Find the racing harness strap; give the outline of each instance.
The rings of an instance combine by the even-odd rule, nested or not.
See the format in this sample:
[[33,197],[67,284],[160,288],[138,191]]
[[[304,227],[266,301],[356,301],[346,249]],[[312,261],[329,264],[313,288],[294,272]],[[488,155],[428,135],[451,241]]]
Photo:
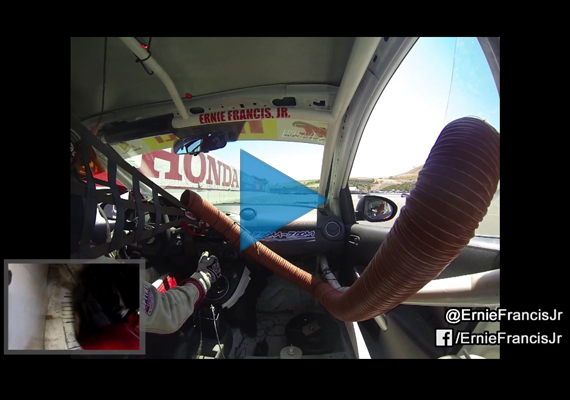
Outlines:
[[[84,200],[83,224],[77,253],[71,252],[71,258],[96,258],[108,254],[129,244],[146,241],[172,227],[179,227],[184,222],[192,222],[185,214],[185,205],[176,198],[167,192],[125,161],[113,148],[103,143],[99,138],[95,136],[74,116],[70,114],[70,129],[81,141],[82,155],[82,163],[85,169],[85,183],[71,177],[71,194],[81,196]],[[94,230],[98,203],[114,204],[117,210],[117,218],[110,243],[92,245],[91,240]],[[89,154],[92,149],[107,158],[108,182],[95,178],[90,168],[90,161]],[[133,189],[129,200],[120,197],[119,188],[117,184],[117,170],[118,166],[131,177]],[[134,233],[125,234],[125,212],[129,209],[135,210],[141,221],[137,224]],[[152,203],[143,202],[141,191],[142,182],[152,191]],[[154,226],[152,230],[144,230],[144,216],[146,212],[154,214]],[[161,205],[161,197],[174,206],[169,207]],[[95,184],[104,185],[110,189],[97,189]]]

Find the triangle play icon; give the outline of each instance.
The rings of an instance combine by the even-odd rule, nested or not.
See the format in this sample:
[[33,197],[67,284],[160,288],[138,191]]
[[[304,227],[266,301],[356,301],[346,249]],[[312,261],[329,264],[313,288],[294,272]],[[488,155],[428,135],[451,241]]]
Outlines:
[[316,192],[241,149],[240,158],[240,223],[241,227],[240,246],[241,251],[325,203],[327,199]]

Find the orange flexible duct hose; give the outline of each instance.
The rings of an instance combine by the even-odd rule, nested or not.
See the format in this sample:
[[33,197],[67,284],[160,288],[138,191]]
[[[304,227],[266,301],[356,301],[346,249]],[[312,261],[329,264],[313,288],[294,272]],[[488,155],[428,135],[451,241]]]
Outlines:
[[[313,294],[333,316],[344,321],[363,321],[389,311],[417,292],[442,272],[459,254],[471,239],[487,211],[500,180],[500,138],[498,132],[486,122],[475,118],[466,117],[451,122],[444,128],[433,147],[420,173],[415,187],[411,192],[398,218],[381,246],[359,279],[345,292],[338,291],[326,282],[295,266],[258,242],[244,250],[247,255],[255,259],[273,272]],[[189,209],[239,247],[240,226],[194,192],[186,190],[180,199]]]

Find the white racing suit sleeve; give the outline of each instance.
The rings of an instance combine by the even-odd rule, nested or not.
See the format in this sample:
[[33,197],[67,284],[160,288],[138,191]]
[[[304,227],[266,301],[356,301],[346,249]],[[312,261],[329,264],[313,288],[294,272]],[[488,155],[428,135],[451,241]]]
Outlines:
[[192,277],[179,286],[174,287],[162,293],[157,290],[153,285],[145,281],[141,281],[142,289],[142,297],[141,312],[146,313],[145,324],[146,332],[150,333],[167,334],[176,332],[186,321],[193,313],[196,307],[200,305],[210,287],[210,280],[207,274],[200,272],[196,272]]

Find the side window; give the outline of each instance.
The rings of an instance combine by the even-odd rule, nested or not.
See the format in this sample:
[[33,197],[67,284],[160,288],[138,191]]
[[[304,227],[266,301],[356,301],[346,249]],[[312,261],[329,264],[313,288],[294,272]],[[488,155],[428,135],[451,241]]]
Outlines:
[[[477,38],[419,38],[388,84],[375,106],[362,136],[351,172],[350,185],[354,206],[363,193],[372,193],[390,198],[401,208],[405,203],[407,194],[414,187],[423,164],[441,131],[446,124],[456,119],[467,116],[476,116],[484,119],[500,133],[500,106],[499,95],[489,66]],[[476,235],[489,236],[500,236],[499,216],[500,202],[500,192],[498,189],[486,216],[477,229]],[[387,222],[373,223],[378,226],[392,226],[399,216],[399,211],[397,217]],[[370,224],[367,220],[358,223]]]

